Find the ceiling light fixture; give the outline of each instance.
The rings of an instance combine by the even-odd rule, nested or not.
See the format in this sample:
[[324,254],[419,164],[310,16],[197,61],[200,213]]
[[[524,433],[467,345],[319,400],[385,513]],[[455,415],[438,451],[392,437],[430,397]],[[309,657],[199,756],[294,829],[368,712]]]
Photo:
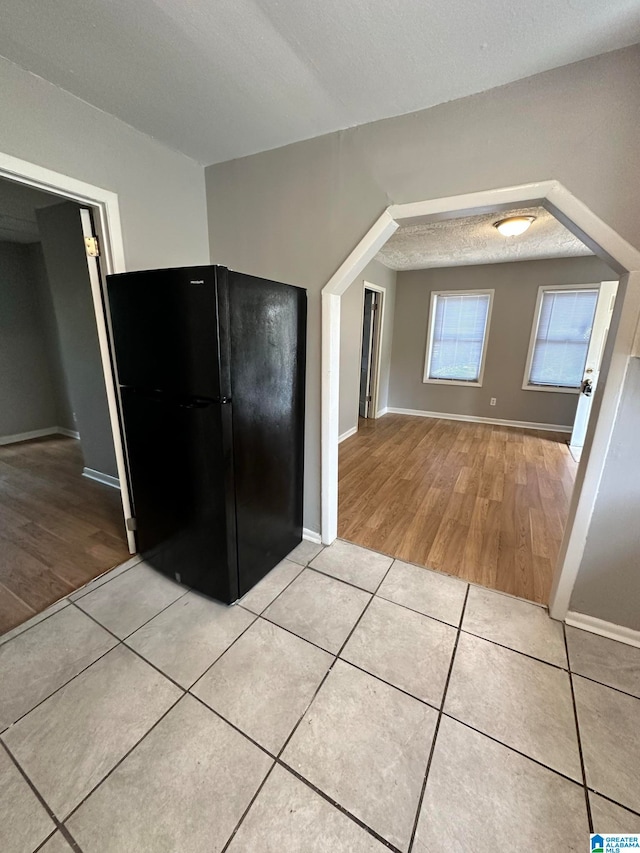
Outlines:
[[516,236],[523,234],[530,226],[536,218],[535,216],[516,216],[500,220],[494,223],[494,227],[505,237]]

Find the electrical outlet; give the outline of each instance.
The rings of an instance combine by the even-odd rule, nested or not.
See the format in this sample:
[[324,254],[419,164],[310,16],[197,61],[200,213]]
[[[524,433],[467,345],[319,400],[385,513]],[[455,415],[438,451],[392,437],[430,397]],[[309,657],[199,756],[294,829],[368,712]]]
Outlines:
[[490,398],[490,405],[492,406],[496,406],[497,399],[495,397],[491,397],[493,398]]

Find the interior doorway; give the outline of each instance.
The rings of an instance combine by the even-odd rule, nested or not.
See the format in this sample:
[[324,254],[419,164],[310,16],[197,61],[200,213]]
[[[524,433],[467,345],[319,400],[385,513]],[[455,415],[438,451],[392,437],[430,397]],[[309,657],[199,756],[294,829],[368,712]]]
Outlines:
[[362,343],[361,348],[359,396],[359,417],[366,419],[377,417],[380,379],[380,358],[384,312],[383,302],[385,293],[384,288],[365,282],[363,301]]
[[[124,560],[136,549],[132,531],[127,529],[126,520],[132,516],[110,349],[103,274],[116,270],[121,254],[116,198],[110,193],[95,189],[95,200],[80,192],[90,187],[0,154],[0,253],[11,257],[13,266],[4,266],[2,282],[4,336],[0,438],[0,635]],[[112,217],[115,235],[105,225]]]
[[629,296],[629,314],[624,316],[622,309],[631,281],[636,282],[640,268],[640,258],[635,250],[622,240],[555,181],[541,184],[509,188],[463,196],[395,206],[383,214],[329,282],[323,293],[323,541],[331,542],[337,533],[336,483],[338,474],[336,391],[335,384],[338,378],[335,326],[340,316],[340,298],[353,280],[402,222],[415,223],[421,218],[437,222],[448,216],[463,217],[477,211],[504,211],[516,205],[534,201],[557,214],[561,222],[612,265],[616,273],[630,273],[623,277],[611,324],[617,335],[610,335],[603,361],[601,382],[596,393],[592,421],[587,431],[584,454],[576,473],[576,488],[570,503],[565,534],[560,548],[549,601],[554,618],[564,618],[580,560],[611,431],[626,365],[626,356],[632,350],[637,311],[633,296]]

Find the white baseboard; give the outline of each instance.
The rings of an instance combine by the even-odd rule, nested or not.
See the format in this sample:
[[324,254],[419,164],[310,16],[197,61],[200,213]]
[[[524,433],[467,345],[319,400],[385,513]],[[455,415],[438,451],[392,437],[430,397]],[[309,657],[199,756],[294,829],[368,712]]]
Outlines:
[[311,530],[307,528],[303,528],[303,539],[312,542],[316,544],[322,544],[321,535],[315,531]]
[[377,418],[381,417],[386,414],[390,411],[388,407],[384,407],[377,412],[376,417]]
[[25,441],[58,433],[58,427],[50,427],[41,429],[24,432],[0,437],[0,445],[6,445]]
[[21,442],[52,435],[60,434],[78,439],[80,438],[78,431],[72,431],[61,427],[55,426],[4,436],[0,436],[0,445],[6,445]]
[[72,430],[62,427],[57,427],[56,430],[59,434],[78,440],[80,439],[80,434],[77,430]]
[[386,411],[390,413],[422,417],[477,423],[482,423],[557,432],[572,433],[572,426],[543,423],[488,418],[482,417],[438,412],[417,410],[392,407],[388,407]]
[[84,466],[82,474],[83,476],[114,488],[120,489],[120,483],[118,478]]
[[338,443],[341,443],[353,435],[357,433],[359,427],[356,425],[339,436]]
[[640,648],[640,631],[612,623],[581,613],[569,611],[565,617],[565,621],[567,625],[577,628],[620,642],[636,647]]

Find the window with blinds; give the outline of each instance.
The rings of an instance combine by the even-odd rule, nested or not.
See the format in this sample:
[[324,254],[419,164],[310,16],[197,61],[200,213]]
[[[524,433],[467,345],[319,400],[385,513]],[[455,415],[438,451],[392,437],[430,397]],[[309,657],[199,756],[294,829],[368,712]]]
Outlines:
[[542,296],[539,302],[536,330],[529,358],[528,386],[576,389],[581,386],[598,297],[598,288],[583,289],[542,289]]
[[481,384],[482,378],[493,291],[433,292],[431,301],[430,324],[424,378],[424,382],[452,382]]

